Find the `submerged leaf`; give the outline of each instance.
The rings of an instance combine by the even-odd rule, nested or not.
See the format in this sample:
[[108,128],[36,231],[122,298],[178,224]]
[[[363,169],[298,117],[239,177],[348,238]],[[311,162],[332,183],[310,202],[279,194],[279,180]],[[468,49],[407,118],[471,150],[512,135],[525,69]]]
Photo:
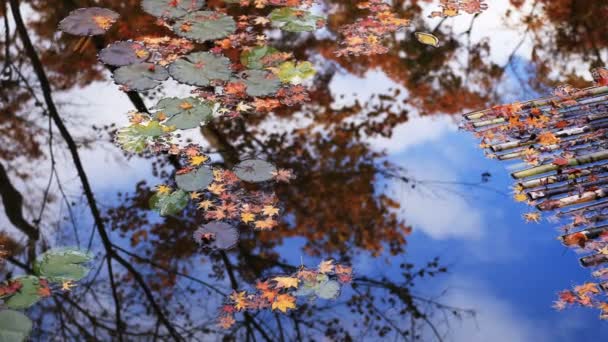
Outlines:
[[204,0],[143,0],[141,4],[144,11],[154,16],[164,18],[169,18],[173,19],[181,17],[185,15],[189,12],[199,10],[204,6],[205,2]]
[[226,223],[217,221],[213,221],[204,225],[195,231],[193,235],[196,242],[207,247],[214,249],[226,250],[232,248],[237,244],[239,236],[237,229]]
[[243,51],[240,57],[241,64],[242,64],[249,69],[263,69],[269,65],[263,62],[266,57],[267,57],[280,52],[276,49],[272,47],[266,46],[259,46],[253,48],[249,50]]
[[261,182],[269,180],[273,178],[274,171],[276,173],[276,167],[272,164],[266,161],[258,159],[248,159],[250,160],[245,160],[236,165],[233,170],[237,177],[244,181],[251,182]]
[[189,197],[188,193],[182,190],[177,190],[171,193],[165,194],[157,193],[150,198],[149,202],[151,209],[157,211],[161,216],[174,215],[178,214],[185,209],[189,201]]
[[211,11],[196,11],[188,14],[174,23],[173,27],[173,31],[179,36],[198,41],[202,43],[209,40],[214,40],[224,38],[233,33],[236,29],[236,24],[233,18],[222,13]]
[[69,13],[70,14],[59,23],[59,29],[64,32],[71,34],[80,36],[99,35],[104,34],[116,21],[119,17],[119,14],[109,9],[97,7],[92,7],[88,8],[80,8]]
[[224,56],[220,56],[205,52],[196,52],[187,55],[173,62],[169,67],[169,73],[173,78],[181,83],[198,86],[207,86],[213,80],[220,80],[225,81],[229,80],[232,73],[230,66],[230,60]]
[[311,62],[308,61],[296,63],[291,61],[283,62],[279,67],[277,75],[282,82],[286,83],[299,84],[306,79],[314,76],[316,72]]
[[63,249],[53,249],[46,252],[39,256],[34,265],[34,273],[47,279],[52,282],[62,283],[68,281],[78,281],[85,277],[89,271],[89,267],[81,265],[93,259],[90,254],[74,249],[65,248]]
[[310,12],[294,8],[285,7],[273,10],[269,15],[269,19],[283,30],[291,32],[298,32],[313,31],[324,22],[324,17],[311,14]]
[[155,88],[163,82],[168,79],[169,75],[166,69],[160,66],[157,66],[151,63],[141,63],[137,64],[134,64],[121,67],[115,70],[113,74],[114,81],[118,84],[124,86],[130,90],[143,91]]
[[122,66],[144,62],[149,57],[150,53],[145,48],[143,44],[138,42],[124,41],[120,41],[109,45],[100,51],[99,55],[99,59],[105,64],[116,66]]
[[14,310],[4,310],[0,312],[0,341],[7,342],[19,342],[26,341],[32,329],[32,321],[22,313]]

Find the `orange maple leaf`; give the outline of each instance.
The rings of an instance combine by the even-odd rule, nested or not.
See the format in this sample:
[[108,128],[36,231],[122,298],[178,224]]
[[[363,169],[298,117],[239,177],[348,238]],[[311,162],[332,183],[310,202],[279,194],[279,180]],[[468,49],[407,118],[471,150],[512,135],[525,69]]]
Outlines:
[[241,311],[246,309],[248,305],[248,301],[246,296],[247,294],[245,291],[239,292],[234,291],[230,296],[230,299],[235,303],[234,306],[238,311]]
[[560,140],[551,132],[543,132],[545,133],[541,133],[538,137],[538,140],[541,145],[546,145],[544,146],[553,145],[559,143]]
[[282,294],[278,296],[277,296],[276,300],[272,303],[272,310],[276,310],[277,309],[284,313],[289,309],[295,309],[296,307],[295,303],[296,299],[296,298],[288,294]]

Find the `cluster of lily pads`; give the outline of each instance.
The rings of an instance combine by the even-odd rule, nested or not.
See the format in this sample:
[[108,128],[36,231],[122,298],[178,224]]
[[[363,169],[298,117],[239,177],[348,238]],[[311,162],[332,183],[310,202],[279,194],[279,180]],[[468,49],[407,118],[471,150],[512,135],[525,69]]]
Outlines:
[[0,310],[0,341],[24,341],[30,333],[32,326],[30,319],[18,310],[25,310],[44,298],[51,296],[54,291],[58,290],[68,291],[75,286],[74,282],[81,280],[88,274],[89,269],[85,264],[93,259],[91,255],[75,249],[63,248],[49,250],[38,257],[34,264],[32,275],[24,275],[16,277],[0,284],[0,299],[3,303],[2,307],[7,309]]
[[[143,11],[157,18],[156,22],[172,30],[177,37],[146,37],[112,43],[98,53],[99,60],[112,68],[114,81],[124,90],[143,92],[154,88],[170,78],[181,84],[193,86],[192,96],[162,98],[147,113],[135,112],[130,113],[130,125],[117,130],[115,140],[124,150],[134,153],[150,152],[171,154],[183,158],[187,166],[177,171],[175,178],[176,189],[162,185],[150,199],[150,207],[162,216],[175,215],[183,211],[191,201],[198,200],[200,208],[211,222],[197,230],[194,235],[195,240],[203,245],[216,249],[230,249],[238,240],[238,232],[233,224],[238,222],[252,225],[256,229],[270,229],[277,224],[275,217],[279,211],[275,206],[275,197],[273,192],[259,191],[251,195],[235,187],[239,181],[261,183],[272,179],[288,181],[291,176],[288,170],[279,170],[272,164],[262,159],[246,159],[235,165],[230,171],[214,168],[204,164],[209,158],[196,146],[180,147],[176,139],[179,130],[195,129],[221,117],[235,117],[254,110],[259,112],[271,110],[282,104],[291,105],[309,98],[300,83],[316,74],[311,62],[294,60],[290,53],[284,53],[266,44],[253,30],[252,26],[270,23],[275,27],[288,32],[312,31],[324,25],[324,18],[301,8],[289,7],[295,5],[310,6],[310,1],[272,1],[264,3],[278,7],[265,17],[240,16],[236,20],[222,9],[206,9],[204,0],[143,0],[141,4]],[[106,9],[88,8],[75,11],[62,21],[60,28],[65,32],[78,35],[103,34],[118,18],[118,14]],[[230,60],[223,52],[235,49],[239,51],[238,60]],[[200,51],[194,48],[210,42],[215,47]],[[245,5],[244,1],[225,1],[229,3]]]

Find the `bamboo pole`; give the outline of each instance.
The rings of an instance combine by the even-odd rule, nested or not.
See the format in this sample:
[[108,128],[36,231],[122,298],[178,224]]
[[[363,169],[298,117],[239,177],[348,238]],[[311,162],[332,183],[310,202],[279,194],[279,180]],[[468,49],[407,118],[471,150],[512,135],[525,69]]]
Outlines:
[[538,189],[527,193],[528,197],[532,200],[535,200],[543,198],[547,198],[567,193],[572,191],[574,186],[579,185],[587,188],[595,186],[603,185],[608,184],[608,177],[604,177],[596,181],[584,183],[571,184],[567,184],[560,186],[554,187],[550,187],[546,186],[542,189]]
[[[533,100],[527,101],[521,103],[522,107],[523,108],[540,107],[550,105],[554,102],[558,102],[562,100],[562,99],[556,96],[551,97]],[[603,86],[599,87],[592,87],[586,88],[580,91],[581,95],[589,97],[597,96],[605,94],[608,94],[608,86]],[[466,119],[471,120],[479,119],[492,112],[494,109],[484,109],[486,110],[477,111],[466,114],[464,116]]]
[[579,259],[581,265],[584,267],[593,267],[598,266],[608,261],[608,255],[600,254],[595,254],[588,256]]
[[537,205],[537,208],[542,211],[547,211],[574,205],[590,202],[599,199],[603,198],[608,197],[608,188],[604,188],[593,191],[589,191],[585,192],[579,195],[575,195],[562,198],[555,200],[547,200]]
[[603,234],[608,232],[608,225],[601,226],[588,228],[584,230],[560,236],[559,238],[565,246],[572,246],[579,243],[578,242],[581,238],[585,241],[595,239],[599,237]]
[[598,152],[581,156],[577,158],[573,158],[569,159],[567,165],[563,166],[552,164],[548,164],[535,167],[515,172],[510,175],[516,179],[521,179],[563,169],[567,166],[574,166],[587,164],[596,162],[608,159],[608,150],[603,150]]
[[597,173],[608,172],[608,164],[603,164],[601,165],[594,165],[590,167],[586,168],[579,169],[577,173],[571,174],[567,174],[565,173],[548,176],[541,177],[532,179],[518,183],[518,185],[523,189],[533,189],[542,186],[559,183],[564,181],[576,179],[591,175],[593,173]]
[[593,212],[598,210],[602,210],[608,208],[608,201],[602,201],[602,202],[590,204],[590,205],[583,206],[579,208],[569,210],[560,212],[559,212],[555,215],[559,217],[567,216],[571,216],[587,212]]

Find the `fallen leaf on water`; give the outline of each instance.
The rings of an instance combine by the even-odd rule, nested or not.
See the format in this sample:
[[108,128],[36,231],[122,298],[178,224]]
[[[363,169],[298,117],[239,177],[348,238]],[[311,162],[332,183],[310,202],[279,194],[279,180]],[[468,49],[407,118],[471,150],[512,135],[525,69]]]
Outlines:
[[435,36],[429,33],[417,32],[415,34],[416,39],[421,43],[427,45],[429,45],[434,47],[438,47],[439,41],[439,39]]

